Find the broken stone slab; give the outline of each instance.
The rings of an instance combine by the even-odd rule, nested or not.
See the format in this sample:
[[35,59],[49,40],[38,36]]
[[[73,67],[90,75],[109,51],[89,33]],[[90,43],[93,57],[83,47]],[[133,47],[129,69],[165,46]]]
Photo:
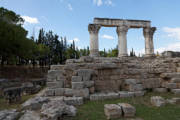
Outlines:
[[51,120],[55,120],[60,119],[63,115],[70,116],[75,116],[77,111],[75,107],[73,106],[66,105],[64,102],[60,101],[53,101],[49,102],[45,104],[44,103],[41,109],[41,113],[42,115],[47,117],[47,118]]
[[18,117],[20,113],[16,111],[18,110],[15,109],[11,109],[13,110],[6,110],[0,111],[0,120],[17,120]]
[[24,115],[21,116],[19,120],[41,120],[40,116],[37,112],[33,111],[32,111],[26,110],[28,111],[25,111]]
[[84,82],[72,82],[72,89],[77,89],[77,90],[85,88],[84,87]]
[[151,104],[154,106],[159,107],[164,106],[166,102],[165,99],[160,96],[152,96],[151,99]]
[[104,100],[111,99],[115,99],[119,98],[119,93],[106,93],[108,94],[104,93],[94,93],[96,94],[91,94],[90,96],[90,100],[94,101],[97,100]]
[[134,96],[134,92],[122,91],[120,91],[119,94],[120,98],[135,97]]
[[83,97],[64,97],[63,100],[67,105],[82,105],[83,103]]
[[177,95],[180,95],[180,89],[171,89],[171,92]]
[[72,76],[71,81],[74,82],[82,82],[82,76]]
[[41,109],[41,106],[45,103],[49,102],[49,98],[45,97],[35,97],[33,98],[32,98],[28,100],[24,103],[22,105],[23,110],[24,109],[33,110],[37,110]]
[[167,88],[154,88],[153,91],[155,92],[162,93],[166,93],[167,92]]
[[111,119],[121,118],[122,116],[122,110],[120,106],[115,104],[105,104],[104,106],[104,110],[105,116],[106,116],[108,120]]
[[122,109],[124,118],[125,117],[134,117],[136,113],[136,111],[135,107],[129,104],[125,103],[118,103],[118,104]]

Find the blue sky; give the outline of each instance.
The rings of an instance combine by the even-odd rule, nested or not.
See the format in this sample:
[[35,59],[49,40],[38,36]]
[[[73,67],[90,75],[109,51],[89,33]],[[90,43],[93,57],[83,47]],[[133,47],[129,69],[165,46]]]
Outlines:
[[[151,20],[153,26],[157,27],[157,30],[154,36],[154,42],[155,50],[161,52],[165,50],[169,50],[180,51],[180,6],[180,0],[0,0],[0,7],[4,7],[8,9],[12,10],[21,15],[26,21],[24,25],[25,29],[29,31],[29,36],[33,35],[33,28],[37,37],[39,29],[43,27],[46,31],[51,30],[56,33],[60,36],[66,36],[70,43],[73,39],[76,41],[76,45],[80,48],[85,48],[83,47],[89,46],[89,41],[88,24],[93,22],[93,18],[96,17],[115,18],[128,19]],[[116,28],[106,28],[102,27],[100,31],[99,36],[99,46],[101,50],[105,48],[106,49],[114,48],[118,44],[117,37]],[[144,41],[142,29],[130,29],[127,36],[128,42],[128,50],[133,48],[139,53],[144,53]]]

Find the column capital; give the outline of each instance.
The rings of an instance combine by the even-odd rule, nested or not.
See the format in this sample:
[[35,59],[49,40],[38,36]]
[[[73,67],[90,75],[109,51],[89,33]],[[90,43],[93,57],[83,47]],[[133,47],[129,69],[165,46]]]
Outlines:
[[151,36],[149,37],[153,36],[155,31],[156,31],[156,27],[145,27],[147,28],[143,28],[143,33],[145,37],[147,36]]
[[97,24],[90,24],[89,23],[88,28],[89,33],[96,33],[96,35],[99,31],[101,27],[101,25]]
[[128,31],[129,27],[125,25],[121,25],[123,26],[118,26],[116,31],[119,36],[121,33],[126,34]]

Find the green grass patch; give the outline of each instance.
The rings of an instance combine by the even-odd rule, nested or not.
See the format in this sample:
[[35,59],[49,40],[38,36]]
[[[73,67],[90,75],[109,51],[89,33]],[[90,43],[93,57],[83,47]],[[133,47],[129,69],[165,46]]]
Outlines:
[[[76,117],[71,118],[67,118],[67,120],[106,120],[106,118],[104,114],[104,105],[107,104],[125,103],[129,103],[134,106],[136,107],[136,116],[137,118],[141,118],[145,120],[180,120],[180,105],[172,105],[168,104],[164,106],[159,108],[155,107],[152,107],[150,103],[150,97],[153,96],[161,96],[165,98],[180,97],[180,96],[177,96],[170,93],[159,94],[157,93],[149,93],[144,96],[144,97],[126,98],[113,100],[95,101],[88,101],[83,105],[78,107],[78,112]],[[124,120],[122,119],[113,119],[116,120]]]
[[9,104],[6,102],[4,98],[0,98],[0,110],[9,109],[20,109],[21,108],[21,104],[25,102],[27,100],[33,97],[35,95],[24,95],[23,97],[22,95],[21,101],[17,102],[18,103]]

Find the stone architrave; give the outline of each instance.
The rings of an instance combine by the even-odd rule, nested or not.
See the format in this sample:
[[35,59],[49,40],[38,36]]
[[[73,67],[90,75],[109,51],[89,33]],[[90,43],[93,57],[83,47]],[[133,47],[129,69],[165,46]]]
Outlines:
[[100,25],[96,24],[89,24],[88,29],[90,36],[90,56],[93,57],[98,57],[99,55],[99,47],[98,34],[101,27]]
[[118,38],[118,57],[121,57],[128,56],[127,49],[127,34],[129,27],[124,25],[120,26],[118,26],[116,32],[117,30]]
[[154,50],[153,37],[155,30],[156,32],[156,27],[145,27],[147,28],[143,28],[143,33],[145,40],[145,56],[148,56],[146,57],[150,56],[154,56]]

